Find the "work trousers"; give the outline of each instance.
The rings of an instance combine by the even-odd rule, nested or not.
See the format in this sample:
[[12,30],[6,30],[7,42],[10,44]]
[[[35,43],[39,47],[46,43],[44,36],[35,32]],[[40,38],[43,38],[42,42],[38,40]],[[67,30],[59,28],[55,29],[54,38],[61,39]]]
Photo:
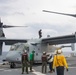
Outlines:
[[49,68],[51,72],[53,69],[52,70],[53,62],[49,62],[48,65],[49,63]]
[[[22,73],[24,73],[24,68],[25,70],[27,74],[28,72],[28,62],[26,61],[22,63]],[[25,69],[25,68],[26,68],[27,69]]]
[[30,71],[32,71],[33,61],[34,60],[30,60]]
[[42,62],[42,74],[44,71],[45,68],[45,74],[47,71],[47,62]]
[[64,66],[60,66],[56,67],[56,69],[57,75],[64,75]]

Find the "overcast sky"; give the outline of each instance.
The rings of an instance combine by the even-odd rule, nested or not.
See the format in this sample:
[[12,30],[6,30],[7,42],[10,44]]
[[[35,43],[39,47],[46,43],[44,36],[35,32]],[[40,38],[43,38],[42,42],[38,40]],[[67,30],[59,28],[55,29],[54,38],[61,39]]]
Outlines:
[[51,13],[42,12],[42,10],[46,10],[59,12],[72,14],[76,14],[76,0],[0,0],[0,16],[3,23],[9,25],[25,26],[29,26],[27,27],[19,28],[15,28],[3,29],[6,37],[9,38],[26,38],[24,39],[29,38],[38,38],[38,30],[41,29],[42,29],[43,37],[47,37],[47,35],[50,35],[51,37],[55,36],[66,35],[70,34],[75,33],[76,29],[76,18],[68,16],[55,14]]

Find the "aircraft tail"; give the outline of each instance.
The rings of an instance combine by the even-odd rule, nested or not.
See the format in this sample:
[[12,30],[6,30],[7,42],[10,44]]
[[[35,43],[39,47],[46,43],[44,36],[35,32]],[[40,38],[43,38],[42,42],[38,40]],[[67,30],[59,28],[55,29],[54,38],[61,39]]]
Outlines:
[[71,48],[73,52],[75,49],[75,43],[71,43]]
[[62,45],[60,48],[70,47],[73,52],[75,49],[75,43],[71,43],[71,45],[66,46]]

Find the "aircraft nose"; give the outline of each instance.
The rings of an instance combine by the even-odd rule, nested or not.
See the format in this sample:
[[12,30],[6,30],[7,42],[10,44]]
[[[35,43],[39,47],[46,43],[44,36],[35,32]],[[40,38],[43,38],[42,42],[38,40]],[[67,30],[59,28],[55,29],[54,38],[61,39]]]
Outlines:
[[21,61],[21,56],[18,51],[9,51],[7,55],[6,56],[6,60],[10,62],[14,62]]

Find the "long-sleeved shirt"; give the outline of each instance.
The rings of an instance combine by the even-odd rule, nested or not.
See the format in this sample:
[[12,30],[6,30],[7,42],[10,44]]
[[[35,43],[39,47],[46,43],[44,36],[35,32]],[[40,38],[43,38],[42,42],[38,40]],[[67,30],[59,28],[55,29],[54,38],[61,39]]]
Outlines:
[[68,68],[68,66],[65,58],[64,55],[60,54],[58,56],[58,54],[54,56],[53,65],[53,69],[56,67],[60,66],[64,66],[64,67]]

